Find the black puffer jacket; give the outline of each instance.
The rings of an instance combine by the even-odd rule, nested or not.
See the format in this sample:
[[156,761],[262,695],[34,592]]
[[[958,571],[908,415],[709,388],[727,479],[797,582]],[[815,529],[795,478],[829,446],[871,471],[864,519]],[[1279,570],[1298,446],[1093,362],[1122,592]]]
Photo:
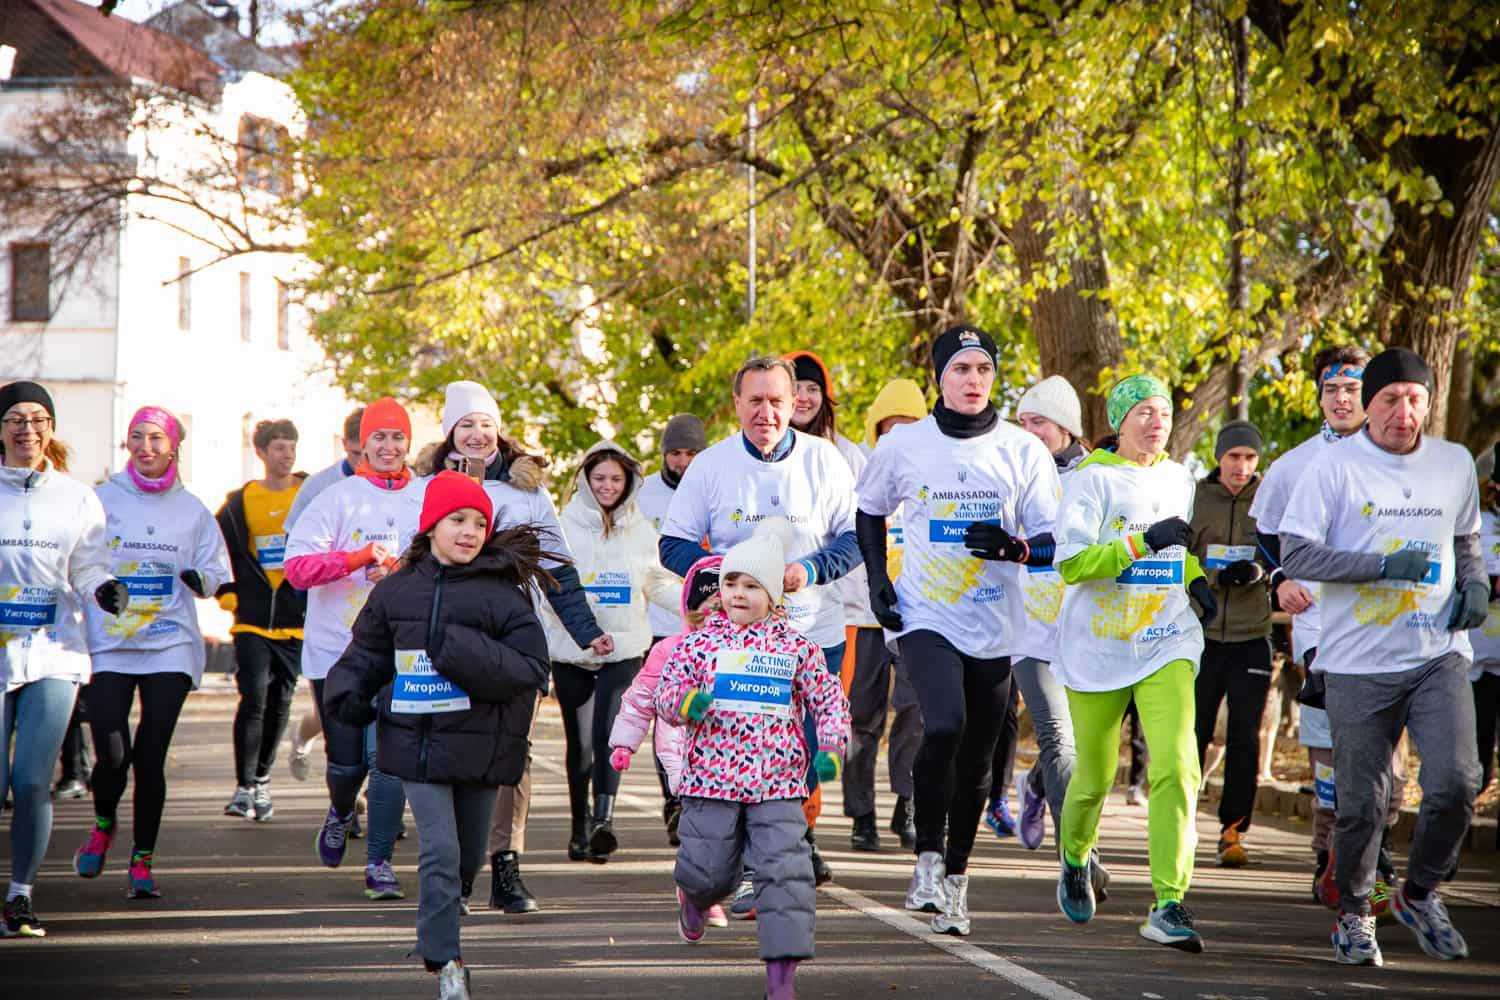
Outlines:
[[[514,785],[521,779],[529,751],[528,733],[538,697],[548,678],[548,652],[544,632],[504,550],[491,543],[469,565],[443,567],[430,555],[382,580],[372,590],[353,627],[350,643],[329,674],[324,689],[324,709],[347,723],[364,726],[377,717],[372,702],[378,691],[377,765],[387,773],[406,780],[451,784]],[[452,682],[469,701],[468,707],[449,710],[400,710],[423,697],[401,698],[409,678],[417,678],[413,692]],[[423,652],[438,676],[396,672],[398,658],[406,665]]]

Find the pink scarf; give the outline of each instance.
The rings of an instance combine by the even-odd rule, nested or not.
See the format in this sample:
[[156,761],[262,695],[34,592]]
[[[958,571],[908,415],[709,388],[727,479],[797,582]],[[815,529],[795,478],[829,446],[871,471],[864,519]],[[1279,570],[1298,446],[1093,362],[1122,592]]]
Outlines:
[[[145,406],[136,411],[129,422],[127,434],[139,424],[148,423],[158,426],[167,434],[175,453],[180,446],[183,437],[181,425],[175,416],[163,408],[152,406]],[[144,493],[159,493],[169,489],[178,481],[177,462],[175,454],[165,473],[161,478],[152,479],[140,473],[132,463],[127,463],[127,471],[134,484]]]

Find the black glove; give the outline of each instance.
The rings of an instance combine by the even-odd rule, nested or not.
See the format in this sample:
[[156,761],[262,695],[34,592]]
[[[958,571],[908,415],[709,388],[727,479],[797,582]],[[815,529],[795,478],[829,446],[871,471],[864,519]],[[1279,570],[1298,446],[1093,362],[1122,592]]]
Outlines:
[[1326,689],[1326,676],[1324,672],[1312,670],[1317,651],[1315,647],[1306,653],[1306,670],[1302,686],[1295,700],[1305,706],[1318,709],[1325,709]]
[[199,598],[206,597],[206,585],[201,575],[196,570],[188,569],[180,572],[179,579]]
[[1381,579],[1420,582],[1426,574],[1428,566],[1428,557],[1426,553],[1412,549],[1403,549],[1385,556],[1382,562],[1381,571]]
[[1027,550],[1025,543],[1013,536],[1000,526],[984,522],[975,522],[968,527],[963,538],[963,545],[970,549],[970,555],[980,559],[994,561],[1021,562],[1026,558]]
[[1219,582],[1227,586],[1241,587],[1260,582],[1265,576],[1263,568],[1260,564],[1252,560],[1238,560],[1231,563],[1219,571],[1218,578]]
[[869,595],[872,612],[878,623],[883,627],[892,631],[904,631],[904,624],[900,615],[896,609],[897,597],[893,584],[884,574],[871,572],[869,576]]
[[378,711],[371,702],[351,694],[340,698],[335,704],[333,714],[342,722],[353,727],[362,728],[376,721],[378,717]]
[[1487,582],[1471,581],[1456,593],[1453,608],[1448,625],[1449,630],[1462,631],[1477,628],[1482,625],[1488,615],[1489,589]]
[[1201,609],[1199,616],[1200,623],[1206,625],[1216,617],[1219,611],[1218,602],[1213,593],[1212,589],[1204,577],[1196,577],[1188,587],[1189,595],[1197,602]]
[[1144,541],[1153,553],[1174,546],[1188,546],[1191,542],[1191,526],[1180,517],[1172,517],[1157,522],[1148,527],[1144,533]]
[[117,616],[123,612],[129,602],[129,593],[125,584],[117,579],[111,579],[98,587],[94,593],[95,602],[102,610],[111,615]]

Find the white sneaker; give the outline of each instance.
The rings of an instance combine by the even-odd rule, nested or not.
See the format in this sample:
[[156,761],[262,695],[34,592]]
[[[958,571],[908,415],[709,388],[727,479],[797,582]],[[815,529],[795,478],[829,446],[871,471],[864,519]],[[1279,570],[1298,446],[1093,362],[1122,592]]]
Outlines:
[[930,851],[919,854],[911,879],[904,906],[907,910],[937,914],[946,911],[945,865],[942,854]]
[[1335,959],[1338,964],[1383,966],[1383,958],[1376,939],[1376,917],[1345,913],[1339,915],[1331,940],[1335,948]]
[[1140,806],[1145,804],[1145,798],[1139,785],[1130,785],[1127,789],[1125,799],[1126,804],[1132,806]]
[[1422,950],[1430,957],[1441,960],[1466,959],[1469,954],[1466,941],[1453,925],[1444,904],[1436,892],[1431,892],[1425,901],[1417,902],[1406,897],[1404,887],[1391,893],[1390,900],[1391,910],[1399,921],[1413,931]]
[[946,900],[946,909],[932,919],[932,928],[935,932],[967,937],[970,933],[970,921],[967,905],[967,892],[969,881],[967,874],[947,875],[944,880]]
[[310,752],[308,748],[299,745],[294,741],[288,760],[289,769],[294,780],[301,781],[306,781],[308,777],[310,768]]
[[253,790],[248,787],[237,787],[235,792],[230,801],[224,808],[224,815],[242,818],[249,818],[254,813]]
[[439,1000],[470,1000],[469,984],[469,970],[457,960],[449,960],[439,972]]

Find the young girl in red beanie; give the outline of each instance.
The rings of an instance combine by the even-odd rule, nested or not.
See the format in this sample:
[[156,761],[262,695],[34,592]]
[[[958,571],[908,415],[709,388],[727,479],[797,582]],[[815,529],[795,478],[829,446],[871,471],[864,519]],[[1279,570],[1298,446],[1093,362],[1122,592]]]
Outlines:
[[425,492],[418,529],[396,571],[375,586],[354,625],[351,642],[330,671],[323,694],[325,712],[352,726],[365,726],[378,719],[377,767],[402,779],[420,835],[420,897],[417,920],[418,948],[429,971],[439,973],[440,998],[468,998],[468,976],[459,947],[461,872],[476,870],[485,851],[491,811],[499,785],[518,782],[526,762],[532,713],[549,674],[547,641],[528,596],[529,588],[553,583],[541,563],[556,556],[542,551],[534,526],[516,527],[490,536],[491,504],[479,483],[452,470],[433,477]]

